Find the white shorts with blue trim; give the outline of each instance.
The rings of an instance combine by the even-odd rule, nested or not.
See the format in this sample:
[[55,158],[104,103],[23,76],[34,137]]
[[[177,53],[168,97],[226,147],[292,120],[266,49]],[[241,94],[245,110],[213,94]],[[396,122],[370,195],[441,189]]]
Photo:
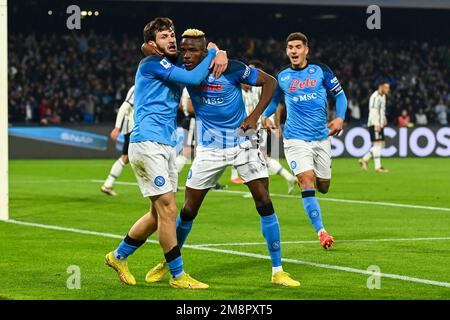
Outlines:
[[331,146],[330,139],[328,138],[320,141],[308,141],[297,139],[284,139],[284,145],[285,157],[291,169],[295,175],[308,171],[313,170],[316,177],[324,179],[331,179]]
[[251,146],[250,140],[239,146],[224,149],[218,148],[211,148],[199,146],[196,149],[196,155],[189,171],[186,186],[193,189],[202,190],[214,187],[217,182],[220,178],[227,166],[231,166],[235,167],[243,181],[246,183],[257,179],[269,177],[266,164],[262,154],[257,146]]
[[178,174],[175,162],[176,154],[176,149],[170,146],[150,141],[144,142],[130,143],[129,148],[129,160],[135,174],[141,192],[144,197],[154,196],[177,191]]

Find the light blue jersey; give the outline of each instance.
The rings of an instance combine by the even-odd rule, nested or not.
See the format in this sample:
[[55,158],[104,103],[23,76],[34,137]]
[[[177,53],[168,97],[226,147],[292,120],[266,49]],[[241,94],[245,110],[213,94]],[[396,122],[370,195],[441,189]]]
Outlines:
[[131,143],[147,141],[152,141],[172,146],[176,145],[177,136],[176,131],[176,116],[181,94],[182,85],[198,85],[209,73],[209,65],[216,54],[216,50],[210,49],[206,57],[197,67],[190,71],[188,71],[176,66],[165,57],[152,55],[142,59],[137,70],[135,79],[134,110],[134,116],[135,124],[130,139]]
[[255,85],[258,78],[258,70],[247,66],[242,62],[234,60],[230,60],[226,71],[217,79],[210,73],[206,80],[202,81],[200,86],[187,86],[188,91],[194,108],[197,125],[197,137],[199,145],[206,147],[223,148],[233,147],[237,145],[237,137],[236,132],[242,122],[247,116],[241,90],[241,83],[245,83],[251,85]]
[[338,80],[328,66],[321,64],[308,63],[303,69],[294,69],[288,67],[279,72],[277,77],[278,85],[271,103],[262,115],[269,116],[275,112],[277,105],[284,94],[287,111],[287,116],[283,134],[284,139],[299,139],[309,141],[319,141],[327,138],[329,131],[327,127],[327,91],[334,95],[339,101],[338,96],[343,95],[342,103],[340,103],[337,112],[338,117],[345,117],[346,103],[345,95]]

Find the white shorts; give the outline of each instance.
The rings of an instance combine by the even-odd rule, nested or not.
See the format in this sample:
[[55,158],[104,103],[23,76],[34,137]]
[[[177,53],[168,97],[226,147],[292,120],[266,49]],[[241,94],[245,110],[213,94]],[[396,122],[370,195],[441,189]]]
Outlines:
[[295,175],[311,170],[313,170],[316,177],[326,179],[331,179],[331,146],[330,139],[326,139],[321,141],[308,141],[296,139],[284,139],[284,148],[286,159],[290,167]]
[[175,148],[171,146],[149,141],[144,142],[130,143],[129,148],[129,160],[135,174],[141,192],[144,197],[154,196],[164,194],[170,192],[177,192],[178,175],[175,162],[176,154]]
[[188,174],[186,186],[193,189],[203,190],[214,187],[221,176],[226,167],[231,165],[236,168],[240,176],[245,183],[262,178],[268,178],[268,170],[264,159],[259,149],[255,147],[243,148],[250,145],[249,140],[241,146],[243,147],[238,146],[231,148],[222,149],[218,148],[211,148],[199,146],[196,149],[196,155]]

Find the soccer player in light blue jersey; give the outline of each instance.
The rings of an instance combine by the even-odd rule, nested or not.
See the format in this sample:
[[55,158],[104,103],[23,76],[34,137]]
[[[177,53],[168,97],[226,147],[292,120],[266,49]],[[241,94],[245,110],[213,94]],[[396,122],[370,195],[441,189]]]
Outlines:
[[[227,70],[217,79],[211,74],[198,85],[187,85],[196,116],[198,145],[195,158],[189,172],[186,185],[185,201],[177,220],[177,231],[178,245],[182,246],[191,230],[194,220],[207,193],[216,183],[228,165],[235,167],[252,194],[260,220],[262,233],[265,239],[272,262],[272,283],[285,286],[300,286],[299,282],[292,279],[288,273],[283,270],[281,262],[280,232],[279,223],[270,198],[268,184],[268,173],[265,161],[256,143],[252,146],[252,141],[245,137],[236,135],[240,128],[244,132],[256,129],[256,124],[261,114],[271,100],[276,86],[276,80],[264,71],[249,67],[239,61],[230,60]],[[205,36],[202,31],[195,29],[188,29],[183,34],[180,48],[186,70],[191,70],[198,67],[207,54]],[[247,115],[242,96],[241,83],[262,87],[261,98],[251,114]],[[159,282],[168,270],[166,262],[161,262],[148,272],[146,282]]]
[[[328,193],[331,179],[331,151],[330,136],[336,135],[342,130],[347,106],[347,99],[338,80],[329,67],[324,64],[310,62],[307,58],[309,50],[307,37],[299,32],[289,34],[286,41],[286,53],[290,60],[291,65],[283,69],[277,75],[278,85],[271,103],[263,114],[263,125],[267,128],[274,128],[273,124],[267,117],[274,113],[283,94],[287,111],[287,117],[283,133],[285,156],[296,177],[302,192],[303,206],[319,238],[321,245],[326,249],[332,248],[334,240],[324,228],[321,209],[315,195],[316,187],[320,193]],[[331,93],[335,97],[336,103],[336,118],[327,124],[327,93]]]
[[137,282],[128,268],[126,258],[135,252],[146,240],[152,234],[158,229],[158,238],[171,273],[170,286],[177,288],[196,289],[205,289],[209,286],[194,279],[184,272],[182,257],[177,243],[176,228],[176,222],[177,210],[175,198],[178,177],[175,162],[176,153],[175,149],[176,141],[176,114],[180,99],[182,85],[198,85],[209,73],[210,66],[217,53],[216,63],[220,64],[218,73],[226,68],[227,62],[226,55],[222,52],[218,53],[213,49],[209,49],[205,58],[196,68],[189,71],[176,66],[177,54],[177,47],[173,22],[168,18],[156,18],[145,26],[143,34],[145,42],[154,46],[156,51],[163,54],[149,56],[141,60],[136,73],[135,82],[135,107],[134,116],[135,124],[130,138],[129,159],[136,177],[143,196],[150,198],[151,206],[150,211],[138,220],[132,227],[117,249],[107,254],[105,258],[105,263],[117,271],[120,279],[125,284],[133,285]]

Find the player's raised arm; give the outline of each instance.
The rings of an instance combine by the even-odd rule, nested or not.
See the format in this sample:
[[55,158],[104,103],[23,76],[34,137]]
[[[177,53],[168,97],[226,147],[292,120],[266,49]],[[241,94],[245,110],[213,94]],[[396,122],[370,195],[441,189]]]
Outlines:
[[205,79],[209,72],[210,66],[213,60],[216,56],[216,54],[220,56],[227,55],[222,51],[217,51],[214,49],[208,49],[208,53],[201,63],[191,70],[186,70],[178,67],[174,67],[167,80],[179,83],[186,85],[199,85],[201,81]]
[[191,70],[186,70],[176,66],[170,62],[168,58],[154,55],[148,57],[141,62],[142,65],[140,69],[144,76],[153,76],[161,79],[186,85],[199,85],[201,81],[205,79],[209,72],[209,67],[212,61],[216,56],[216,54],[224,54],[213,49],[209,49],[207,54],[200,64]]

